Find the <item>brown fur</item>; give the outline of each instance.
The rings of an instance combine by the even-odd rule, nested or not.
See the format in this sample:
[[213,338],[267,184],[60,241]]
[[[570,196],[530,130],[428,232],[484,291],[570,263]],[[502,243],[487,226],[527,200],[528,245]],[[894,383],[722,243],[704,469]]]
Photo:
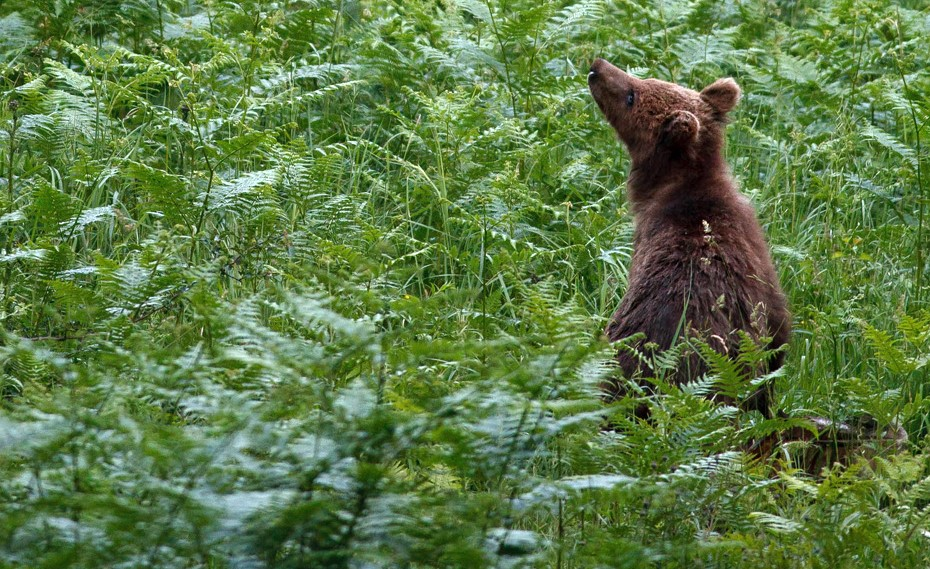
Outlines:
[[900,425],[893,423],[883,428],[872,416],[864,415],[851,422],[840,423],[819,417],[806,417],[809,427],[795,426],[771,434],[756,442],[749,450],[751,454],[760,457],[777,456],[785,460],[786,466],[799,468],[814,476],[820,476],[824,468],[839,464],[847,466],[864,457],[872,468],[876,467],[874,458],[904,451],[908,443],[908,434]]
[[[642,332],[646,340],[637,344],[641,350],[649,341],[665,351],[679,338],[698,336],[720,352],[735,356],[742,330],[755,339],[770,338],[767,348],[778,348],[787,342],[790,331],[790,317],[761,228],[749,201],[739,193],[723,157],[724,133],[727,113],[737,104],[741,91],[732,79],[720,79],[699,93],[664,81],[634,78],[600,58],[592,64],[588,82],[593,97],[633,158],[627,190],[635,218],[634,251],[627,290],[606,331],[612,342]],[[679,385],[706,374],[707,364],[693,350],[682,362],[672,380]],[[627,377],[654,375],[651,369],[626,350],[617,354],[620,366]],[[770,416],[770,387],[758,391],[744,405]],[[768,372],[781,366],[782,351],[768,362]],[[620,386],[613,384],[606,388],[614,398],[624,393]],[[628,96],[633,93],[633,106],[628,106]]]

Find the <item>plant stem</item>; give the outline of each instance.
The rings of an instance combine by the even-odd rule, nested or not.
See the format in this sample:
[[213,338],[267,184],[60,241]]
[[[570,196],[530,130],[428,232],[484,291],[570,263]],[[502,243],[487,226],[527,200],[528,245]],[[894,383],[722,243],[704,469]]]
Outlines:
[[511,78],[510,67],[510,63],[507,56],[505,46],[499,32],[494,13],[489,0],[485,0],[485,4],[489,11],[492,29],[501,51],[501,59],[504,65],[505,79],[511,102],[513,114],[516,117],[516,99]]
[[12,99],[8,106],[13,111],[12,124],[10,131],[9,157],[7,173],[8,189],[8,195],[9,203],[7,213],[12,212],[14,201],[14,178],[13,171],[15,163],[15,139],[18,127],[18,115],[16,111],[19,105],[18,101]]
[[918,195],[917,199],[918,211],[918,226],[915,251],[916,259],[915,303],[919,306],[921,301],[925,260],[923,250],[925,218],[925,212],[927,200],[925,193],[922,174],[921,161],[922,156],[921,135],[922,126],[918,119],[913,100],[909,96],[909,88],[906,77],[901,68],[897,57],[893,58],[896,70],[902,82],[903,88],[902,93],[907,104],[908,111],[915,134],[916,156],[915,163]]

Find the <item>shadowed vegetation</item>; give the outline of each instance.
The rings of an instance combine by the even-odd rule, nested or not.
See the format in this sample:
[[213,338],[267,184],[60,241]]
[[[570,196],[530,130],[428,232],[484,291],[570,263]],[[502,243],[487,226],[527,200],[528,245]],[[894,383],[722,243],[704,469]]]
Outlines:
[[[417,0],[131,0],[15,0],[0,8],[0,567],[558,567],[924,567],[930,562],[930,484],[925,441],[930,425],[930,168],[928,149],[930,13],[922,2],[664,2]],[[605,408],[597,386],[614,371],[602,330],[625,289],[633,229],[624,190],[629,160],[587,93],[585,78],[590,61],[599,55],[628,70],[697,88],[731,75],[745,92],[728,129],[728,161],[766,228],[797,330],[777,382],[776,407],[792,418],[815,415],[842,421],[869,414],[882,426],[898,419],[910,436],[908,451],[810,477],[779,458],[758,462],[740,451],[747,440],[795,423],[712,403],[703,397],[715,384],[735,395],[753,388],[738,366],[717,357],[712,377],[679,390],[658,380],[649,423],[631,420],[632,399]],[[609,414],[618,432],[600,430]]]

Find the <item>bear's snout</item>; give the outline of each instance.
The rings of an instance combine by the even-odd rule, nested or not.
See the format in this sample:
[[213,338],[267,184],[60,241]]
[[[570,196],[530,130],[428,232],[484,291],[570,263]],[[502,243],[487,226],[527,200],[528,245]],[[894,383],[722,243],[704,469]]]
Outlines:
[[631,86],[633,79],[623,71],[602,58],[597,58],[592,63],[588,75],[588,84],[592,89],[596,87],[618,96],[620,95],[625,96],[626,92]]
[[589,85],[595,81],[599,78],[601,74],[601,70],[607,62],[601,58],[597,58],[591,64],[587,78]]

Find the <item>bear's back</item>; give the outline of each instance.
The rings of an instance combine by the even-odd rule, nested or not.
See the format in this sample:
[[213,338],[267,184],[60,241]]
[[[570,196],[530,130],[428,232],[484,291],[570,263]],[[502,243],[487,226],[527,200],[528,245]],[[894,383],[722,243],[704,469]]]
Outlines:
[[[667,199],[658,196],[637,212],[634,252],[627,290],[607,329],[609,340],[616,341],[641,332],[646,338],[635,346],[641,349],[651,342],[664,351],[686,336],[699,338],[721,353],[735,354],[741,341],[740,330],[756,339],[772,338],[766,347],[777,348],[787,341],[790,325],[785,301],[760,227],[750,204],[728,181],[723,189],[717,188],[686,187],[669,190],[675,197]],[[692,350],[681,362],[672,379],[676,383],[688,382],[708,372],[701,356]],[[635,374],[652,375],[656,372],[635,355],[621,351],[618,361],[628,377]],[[769,368],[773,369],[782,363],[778,358]]]

